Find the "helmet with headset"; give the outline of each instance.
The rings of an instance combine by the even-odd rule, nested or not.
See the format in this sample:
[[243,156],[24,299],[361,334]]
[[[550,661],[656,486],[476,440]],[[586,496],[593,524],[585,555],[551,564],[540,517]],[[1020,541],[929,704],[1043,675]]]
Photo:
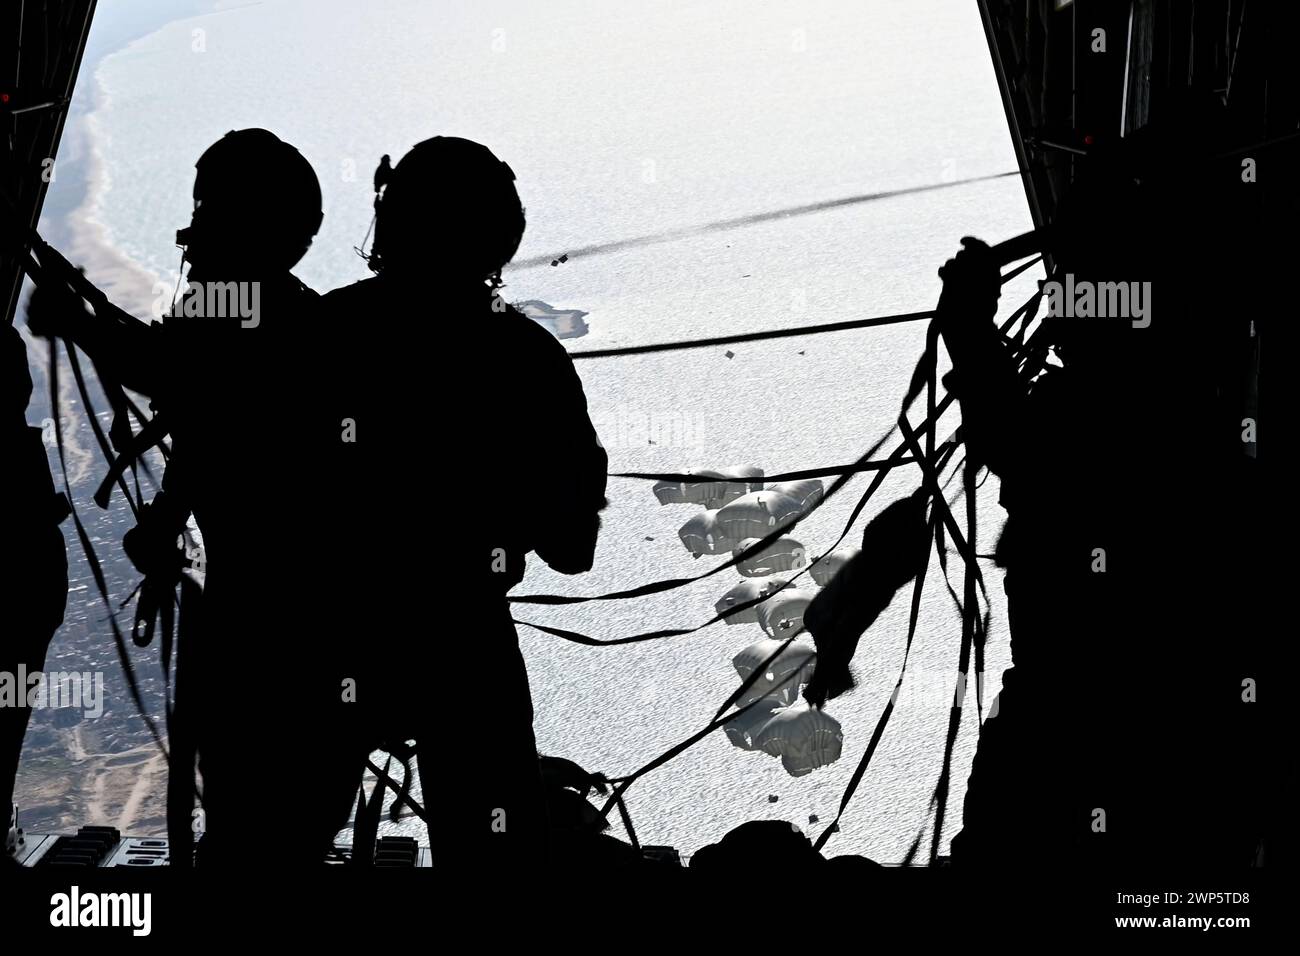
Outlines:
[[526,224],[513,170],[483,145],[462,138],[437,136],[415,145],[396,166],[389,168],[386,155],[375,173],[376,190],[374,240],[368,260],[373,271],[383,274],[424,274],[432,266],[438,274],[499,283],[500,270],[516,253]]
[[251,263],[274,269],[291,269],[305,254],[320,227],[323,215],[320,184],[312,167],[297,149],[264,129],[252,128],[229,132],[204,152],[197,162],[194,190],[194,210],[190,226],[176,232],[177,244],[186,247],[186,257],[195,264],[213,261]]

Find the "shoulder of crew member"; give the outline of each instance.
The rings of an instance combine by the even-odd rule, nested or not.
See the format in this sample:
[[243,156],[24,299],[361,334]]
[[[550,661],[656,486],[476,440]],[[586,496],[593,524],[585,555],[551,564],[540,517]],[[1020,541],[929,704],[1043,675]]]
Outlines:
[[330,310],[350,308],[373,304],[379,293],[381,288],[377,277],[370,277],[329,291],[319,296],[322,307]]
[[290,273],[291,286],[297,294],[304,296],[313,301],[317,301],[324,297],[321,294],[304,282],[301,278],[294,274]]
[[329,291],[317,297],[313,330],[320,340],[329,341],[345,349],[353,349],[364,340],[363,331],[368,328],[375,330],[380,317],[373,314],[384,311],[382,288],[377,278],[371,277]]
[[549,330],[511,306],[502,312],[493,315],[491,334],[492,341],[505,346],[514,352],[538,385],[564,388],[578,394],[585,409],[585,395],[573,361],[566,348]]
[[513,305],[507,304],[505,308],[498,311],[494,309],[491,319],[491,328],[494,335],[508,336],[517,344],[533,349],[545,355],[569,360],[567,351],[557,338],[548,330],[540,324],[527,316]]

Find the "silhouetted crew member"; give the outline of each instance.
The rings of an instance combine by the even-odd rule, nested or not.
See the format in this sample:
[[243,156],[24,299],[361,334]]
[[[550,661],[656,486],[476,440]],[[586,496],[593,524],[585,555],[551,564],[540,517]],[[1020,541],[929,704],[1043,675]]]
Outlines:
[[[73,314],[67,332],[126,386],[149,395],[174,440],[163,487],[136,533],[135,554],[170,550],[191,511],[202,533],[205,579],[201,633],[178,651],[184,682],[178,702],[197,738],[206,829],[198,853],[203,865],[247,865],[247,840],[275,823],[280,863],[320,862],[345,818],[359,778],[356,753],[346,752],[345,722],[355,716],[338,689],[342,638],[331,617],[319,565],[328,560],[330,532],[320,484],[338,433],[323,413],[314,317],[320,298],[289,271],[307,251],[321,223],[321,192],[313,169],[297,150],[264,129],[231,131],[206,151],[196,165],[193,223],[176,236],[190,263],[188,293],[161,324],[130,326]],[[268,762],[291,781],[296,800],[266,799],[271,790],[259,779]]]
[[1250,345],[1249,273],[1228,244],[1208,240],[1230,234],[1231,204],[1213,178],[1233,173],[1136,139],[1125,149],[1151,151],[1111,160],[1094,155],[1057,221],[1053,248],[1060,282],[1124,284],[1130,305],[1123,315],[1046,317],[1042,334],[1061,360],[1031,383],[993,322],[999,290],[998,267],[984,244],[972,239],[941,271],[945,286],[936,317],[954,364],[946,383],[962,402],[962,430],[972,459],[997,473],[1008,519],[997,548],[1004,567],[1014,668],[1004,674],[1003,690],[983,728],[965,803],[964,830],[953,840],[953,862],[1014,867],[1066,861],[1075,864],[1249,866],[1258,833],[1254,713],[1242,699],[1242,680],[1255,673],[1255,619],[1248,604],[1253,463],[1240,444],[1240,381]]
[[[24,343],[17,329],[7,324],[0,332],[0,448],[4,449],[4,467],[0,469],[0,500],[5,502],[4,534],[5,572],[0,577],[0,603],[6,617],[0,644],[0,671],[16,682],[21,667],[30,675],[43,670],[47,648],[64,615],[69,584],[65,543],[58,524],[67,516],[67,500],[54,489],[40,428],[28,425],[25,414],[33,390]],[[27,684],[15,684],[15,699],[0,701],[0,811],[5,813],[6,833],[12,818],[12,798],[23,741],[30,715]],[[0,863],[9,856],[0,852]]]
[[438,136],[417,145],[395,166],[378,202],[371,264],[378,276],[329,293],[323,301],[338,342],[339,421],[355,426],[339,445],[343,457],[340,519],[351,519],[356,565],[337,582],[340,593],[358,601],[358,635],[375,653],[376,670],[360,682],[361,699],[376,715],[376,735],[415,740],[436,865],[475,868],[539,864],[545,853],[545,816],[532,723],[532,697],[505,593],[523,578],[526,553],[533,550],[552,568],[567,575],[587,571],[593,562],[608,463],[589,419],[580,379],[560,342],[497,296],[501,270],[517,249],[526,223],[511,168],[478,143]]

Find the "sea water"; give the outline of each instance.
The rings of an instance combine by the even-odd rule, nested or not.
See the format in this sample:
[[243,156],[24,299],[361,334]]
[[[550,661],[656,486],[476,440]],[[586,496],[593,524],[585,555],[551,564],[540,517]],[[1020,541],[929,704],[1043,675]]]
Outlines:
[[[976,179],[1016,168],[978,11],[964,0],[813,0],[789,4],[733,0],[593,2],[268,0],[174,22],[104,58],[93,74],[95,105],[86,127],[96,169],[81,223],[152,281],[174,282],[179,256],[171,237],[189,221],[194,160],[228,129],[264,126],[299,147],[323,184],[325,224],[297,274],[321,292],[367,275],[355,251],[370,226],[374,164],[436,133],[485,142],[515,170],[529,226],[503,294],[585,312],[588,334],[564,342],[573,351],[734,333],[930,309],[941,288],[935,272],[968,233],[996,242],[1031,225],[1018,176],[810,211],[798,207],[875,193]],[[577,363],[614,472],[753,464],[773,472],[852,462],[891,426],[924,339],[924,323]],[[705,725],[738,682],[730,658],[763,635],[757,625],[715,625],[686,637],[608,648],[581,647],[521,626],[533,691],[539,748],[612,775],[625,775]],[[908,604],[901,596],[864,638],[855,665],[859,687],[827,708],[846,732],[840,762],[795,779],[773,757],[737,750],[718,732],[630,788],[626,800],[641,840],[693,851],[747,819],[782,818],[815,835],[827,824],[899,676]],[[935,565],[931,569],[909,673],[888,730],[827,854],[855,852],[894,862],[928,822],[956,680],[960,624]],[[389,466],[418,489],[404,518],[423,543],[408,593],[414,638],[447,645],[447,674],[429,674],[429,706],[455,674],[455,646],[472,638],[456,605],[462,548],[441,536],[426,503],[452,493],[467,507],[490,508],[428,433],[414,433]],[[675,534],[693,506],[658,506],[646,481],[612,479],[594,571],[568,579],[534,561],[518,593],[594,594],[707,570],[723,558],[692,559]],[[739,576],[731,570],[691,586],[637,600],[516,609],[516,617],[608,637],[702,623]],[[859,477],[794,533],[813,555],[834,543],[868,479]],[[471,715],[447,715],[441,757],[470,786],[482,750]],[[943,843],[955,832],[978,729],[971,690],[956,749]],[[1000,573],[983,562],[993,609],[985,709],[1008,662]],[[892,473],[845,542],[854,545],[867,518],[918,484],[917,471]],[[981,489],[979,551],[988,552],[1002,519],[993,479]],[[69,611],[108,645],[92,590],[71,594]],[[122,692],[119,747],[146,739]],[[357,316],[357,335],[401,335],[391,317]],[[445,323],[444,360],[458,349],[455,315],[439,316],[434,299],[427,321]],[[1033,273],[1006,288],[1004,315],[1032,291]],[[424,837],[413,820],[386,829]],[[613,244],[558,264],[561,253]],[[272,743],[255,760],[286,760]],[[118,562],[123,595],[132,575]]]

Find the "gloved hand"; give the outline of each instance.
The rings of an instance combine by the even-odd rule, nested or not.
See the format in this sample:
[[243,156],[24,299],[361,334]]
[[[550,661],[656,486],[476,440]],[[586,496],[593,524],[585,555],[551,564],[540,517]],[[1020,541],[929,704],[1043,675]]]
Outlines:
[[970,237],[962,237],[963,248],[937,272],[945,284],[936,310],[936,318],[945,337],[954,332],[959,334],[978,323],[988,323],[996,315],[1001,286],[1000,268],[989,246],[980,240]]
[[160,493],[153,502],[143,504],[138,524],[127,531],[123,538],[123,549],[136,568],[147,577],[157,577],[160,581],[174,582],[188,562],[186,556],[177,543],[177,538],[184,531],[185,517],[174,513],[165,502],[165,493]]
[[581,796],[586,797],[593,789],[602,796],[608,792],[608,782],[603,774],[588,772],[575,762],[564,758],[539,755],[539,762],[544,784],[549,788],[571,788],[578,791]]
[[27,305],[27,326],[34,335],[48,338],[67,336],[91,314],[82,298],[65,282],[48,273],[50,277],[34,288]]

